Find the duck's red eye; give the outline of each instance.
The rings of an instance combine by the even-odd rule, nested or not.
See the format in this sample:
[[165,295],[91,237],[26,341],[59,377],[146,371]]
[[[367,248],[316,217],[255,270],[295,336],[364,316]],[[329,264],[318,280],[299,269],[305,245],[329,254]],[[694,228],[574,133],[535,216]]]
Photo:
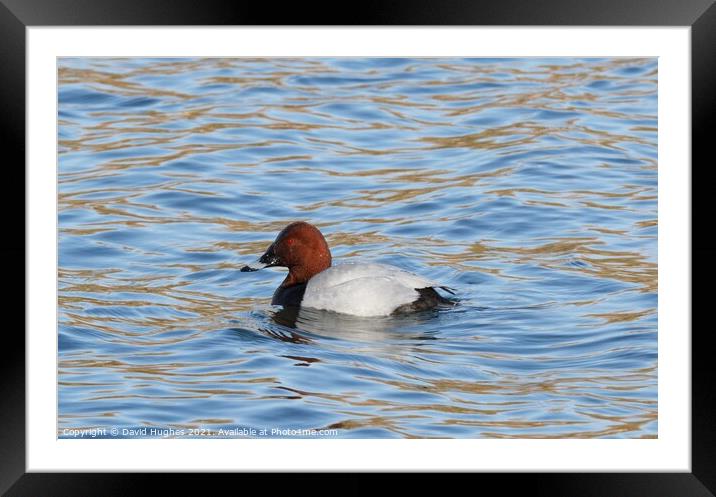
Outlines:
[[289,245],[293,245],[295,240],[291,238],[290,238],[286,240],[286,243]]

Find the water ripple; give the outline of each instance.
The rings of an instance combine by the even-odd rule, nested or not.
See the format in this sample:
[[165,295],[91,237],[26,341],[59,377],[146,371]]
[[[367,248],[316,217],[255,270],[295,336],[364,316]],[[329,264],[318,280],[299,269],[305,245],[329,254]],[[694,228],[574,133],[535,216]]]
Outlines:
[[[145,434],[143,428],[199,429],[214,437],[244,437],[254,428],[337,430],[332,436],[363,438],[501,438],[610,437],[649,438],[657,436],[657,59],[207,58],[60,58],[59,63],[58,180],[59,232],[59,437],[69,428],[118,427],[133,436],[178,436]],[[367,260],[397,265],[458,289],[459,306],[397,318],[362,319],[305,309],[294,313],[269,306],[272,292],[282,278],[281,269],[241,274],[240,267],[260,255],[282,227],[296,219],[308,220],[324,231],[336,261]]]

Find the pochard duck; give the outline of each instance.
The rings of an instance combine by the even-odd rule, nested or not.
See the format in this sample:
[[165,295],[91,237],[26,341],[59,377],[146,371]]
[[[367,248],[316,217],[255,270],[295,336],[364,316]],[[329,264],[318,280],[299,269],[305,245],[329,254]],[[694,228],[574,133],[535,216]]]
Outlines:
[[288,275],[276,290],[272,299],[272,305],[307,307],[360,316],[380,316],[418,311],[454,304],[454,302],[441,296],[435,289],[439,288],[454,295],[451,288],[436,283],[393,266],[375,263],[348,263],[332,266],[332,258],[327,242],[317,227],[305,222],[294,222],[285,227],[255,264],[243,267],[240,271],[254,271],[267,267],[288,267]]

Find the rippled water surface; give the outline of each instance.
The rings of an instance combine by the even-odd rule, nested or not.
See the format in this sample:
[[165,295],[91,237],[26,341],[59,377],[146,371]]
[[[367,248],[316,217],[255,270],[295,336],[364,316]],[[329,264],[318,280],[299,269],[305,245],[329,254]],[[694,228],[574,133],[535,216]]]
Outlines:
[[[172,436],[199,436],[453,437],[657,437],[657,59],[391,59],[387,58],[239,59],[64,59],[59,59],[59,405],[58,436],[77,436],[73,429],[103,428],[104,436]],[[306,309],[297,315],[269,305],[273,291],[286,274],[280,268],[242,274],[240,267],[261,255],[280,229],[293,220],[311,221],[325,233],[336,263],[370,261],[392,264],[456,288],[460,304],[454,308],[391,318],[356,318]]]

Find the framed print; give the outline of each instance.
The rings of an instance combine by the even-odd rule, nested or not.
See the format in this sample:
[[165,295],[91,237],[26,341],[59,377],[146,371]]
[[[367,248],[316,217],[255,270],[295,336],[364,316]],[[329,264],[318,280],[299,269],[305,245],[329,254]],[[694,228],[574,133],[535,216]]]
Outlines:
[[704,328],[692,327],[692,300],[708,296],[691,290],[692,254],[713,255],[713,242],[690,226],[711,211],[691,190],[692,161],[702,162],[713,107],[715,7],[708,2],[671,3],[659,11],[639,2],[601,5],[597,13],[554,1],[547,10],[508,10],[509,5],[430,7],[362,12],[351,25],[298,17],[279,27],[288,11],[271,15],[159,2],[134,11],[126,5],[6,1],[2,8],[4,129],[9,149],[25,159],[26,223],[26,245],[4,248],[13,261],[25,252],[26,320],[24,341],[17,334],[3,377],[8,405],[2,446],[9,469],[1,487],[11,495],[82,494],[107,484],[107,493],[127,494],[137,473],[151,480],[166,472],[464,472],[508,486],[519,480],[550,495],[709,495],[714,486],[711,369]]

